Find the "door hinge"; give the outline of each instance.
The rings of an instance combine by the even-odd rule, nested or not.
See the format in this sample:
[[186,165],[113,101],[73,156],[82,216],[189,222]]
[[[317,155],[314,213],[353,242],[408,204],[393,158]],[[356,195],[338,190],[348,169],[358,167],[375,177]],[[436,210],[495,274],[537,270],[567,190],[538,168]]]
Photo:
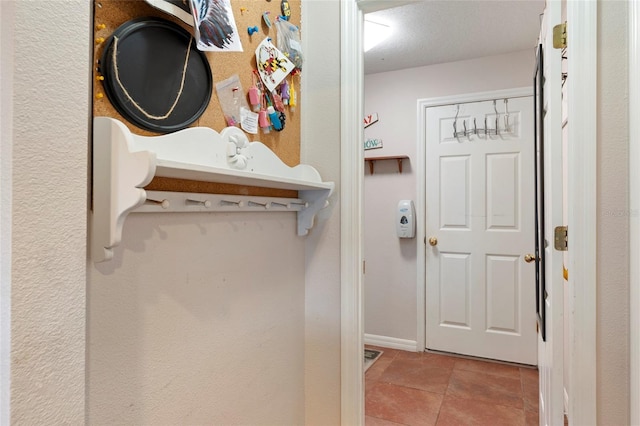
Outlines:
[[554,248],[559,251],[568,251],[568,226],[559,226],[554,229]]
[[567,24],[565,21],[564,23],[557,25],[553,27],[553,47],[556,49],[563,49],[567,47]]
[[366,269],[366,262],[367,261],[363,260],[362,267],[362,269],[363,267],[362,272],[364,276]]

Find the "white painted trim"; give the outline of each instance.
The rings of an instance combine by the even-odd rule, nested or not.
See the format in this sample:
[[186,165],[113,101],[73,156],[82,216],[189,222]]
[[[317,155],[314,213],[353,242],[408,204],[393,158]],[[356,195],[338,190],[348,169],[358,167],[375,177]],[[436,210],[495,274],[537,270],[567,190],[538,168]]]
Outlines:
[[10,425],[10,399],[11,389],[10,384],[11,360],[10,356],[11,344],[11,292],[12,278],[11,274],[12,244],[12,154],[13,132],[12,128],[13,116],[12,102],[13,94],[13,25],[3,25],[14,22],[14,2],[4,2],[0,3],[0,58],[0,426]]
[[424,351],[424,348],[418,347],[416,340],[409,340],[377,335],[365,334],[364,337],[364,344],[371,345],[381,347],[401,350],[406,351],[416,352],[420,352]]
[[[561,78],[562,62],[561,51],[553,48],[553,27],[562,22],[562,5],[559,0],[548,1],[545,10],[541,39],[543,46],[544,78],[544,106],[547,112],[544,118],[544,163],[545,187],[544,191],[545,207],[545,241],[553,241],[553,227],[563,225],[563,175],[562,82]],[[563,253],[550,247],[545,249],[546,287],[551,296],[543,302],[547,306],[545,311],[546,341],[538,340],[538,362],[540,374],[539,387],[543,402],[540,406],[545,410],[541,413],[541,421],[551,425],[562,425],[564,416],[563,384],[564,374],[564,302]]]
[[640,146],[638,142],[640,138],[640,123],[632,117],[638,117],[640,113],[640,84],[637,77],[640,72],[640,6],[637,1],[628,1],[629,16],[629,116],[633,119],[629,119],[629,170],[630,187],[629,191],[630,223],[630,251],[629,256],[630,278],[630,425],[640,425],[640,264],[639,260],[640,256]]
[[416,234],[417,250],[416,261],[417,265],[416,278],[416,314],[417,324],[416,328],[417,334],[416,339],[420,351],[424,351],[426,347],[426,238],[426,190],[425,185],[426,163],[426,147],[423,142],[426,138],[426,109],[428,105],[424,102],[437,101],[433,99],[426,100],[418,99],[417,104],[417,132],[416,145],[417,164],[416,176],[417,180],[416,185]]
[[416,140],[417,146],[417,169],[416,174],[417,178],[416,215],[417,257],[417,286],[416,290],[417,298],[417,344],[420,351],[424,351],[426,344],[426,235],[425,223],[426,199],[426,164],[425,151],[426,125],[426,108],[431,107],[471,102],[477,102],[498,99],[533,96],[533,87],[522,87],[518,88],[480,92],[458,95],[421,99],[417,100],[417,136]]
[[568,41],[571,50],[568,59],[568,70],[574,70],[568,80],[568,115],[571,121],[568,144],[568,221],[570,241],[568,255],[569,285],[572,292],[574,309],[570,320],[569,341],[570,371],[569,420],[571,424],[580,425],[594,424],[597,418],[596,377],[596,300],[597,188],[596,174],[597,166],[597,135],[596,130],[597,108],[597,2],[579,2],[567,1]]
[[430,107],[449,105],[472,102],[479,102],[497,99],[531,96],[533,95],[533,91],[532,87],[518,87],[520,88],[505,89],[490,91],[476,92],[458,95],[422,99],[418,99],[418,106],[423,108]]
[[340,187],[341,217],[341,409],[341,425],[364,425],[364,397],[363,352],[364,348],[362,264],[363,259],[362,238],[363,192],[364,166],[362,116],[363,118],[363,59],[362,40],[363,14],[355,0],[341,1],[341,183]]
[[390,8],[397,7],[405,5],[419,2],[424,0],[357,0],[360,10],[364,13],[369,13]]

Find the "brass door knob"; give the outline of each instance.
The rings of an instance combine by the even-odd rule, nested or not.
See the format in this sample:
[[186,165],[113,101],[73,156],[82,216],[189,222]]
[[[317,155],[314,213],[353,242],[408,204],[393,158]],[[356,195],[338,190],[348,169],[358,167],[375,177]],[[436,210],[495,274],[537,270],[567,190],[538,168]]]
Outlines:
[[534,255],[530,254],[526,254],[524,257],[525,262],[530,263],[536,260],[536,257]]
[[438,243],[438,241],[436,237],[430,237],[428,241],[431,246],[436,246]]

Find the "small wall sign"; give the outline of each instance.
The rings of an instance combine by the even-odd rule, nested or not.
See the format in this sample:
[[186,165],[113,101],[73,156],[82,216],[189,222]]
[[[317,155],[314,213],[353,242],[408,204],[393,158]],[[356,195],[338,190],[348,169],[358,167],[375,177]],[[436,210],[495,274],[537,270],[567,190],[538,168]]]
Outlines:
[[375,113],[365,116],[364,121],[364,128],[365,128],[373,124],[378,121],[378,114],[376,113]]
[[375,149],[384,147],[381,139],[367,139],[364,143],[364,150]]

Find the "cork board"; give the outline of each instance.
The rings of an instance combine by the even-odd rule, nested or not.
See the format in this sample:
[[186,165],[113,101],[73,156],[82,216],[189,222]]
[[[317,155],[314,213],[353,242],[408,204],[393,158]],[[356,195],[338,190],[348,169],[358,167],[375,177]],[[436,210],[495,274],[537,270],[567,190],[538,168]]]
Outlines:
[[[209,127],[219,132],[227,126],[215,89],[215,84],[237,73],[245,94],[252,84],[252,71],[256,69],[255,50],[264,37],[271,37],[275,45],[277,37],[275,25],[268,27],[262,17],[264,12],[269,12],[272,23],[280,13],[280,0],[230,0],[231,6],[244,52],[204,52],[209,63],[213,77],[213,88],[210,102],[204,113],[191,126]],[[99,71],[100,60],[105,42],[118,27],[131,19],[143,17],[155,17],[172,21],[192,33],[192,28],[180,20],[150,5],[142,0],[95,0],[94,5],[94,53],[93,116],[105,116],[121,120],[135,135],[154,136],[159,134],[143,129],[128,121],[118,113],[105,94]],[[283,190],[163,178],[156,177],[145,189],[151,190],[289,197],[297,197],[296,191]],[[250,141],[260,141],[271,149],[286,165],[293,166],[299,164],[300,156],[300,105],[294,111],[286,110],[286,124],[281,132],[272,131],[266,135],[260,130],[257,135],[246,134]],[[300,27],[301,0],[288,0],[291,12],[290,22]],[[293,77],[300,101],[300,75]],[[246,28],[258,26],[259,31],[250,36]]]

